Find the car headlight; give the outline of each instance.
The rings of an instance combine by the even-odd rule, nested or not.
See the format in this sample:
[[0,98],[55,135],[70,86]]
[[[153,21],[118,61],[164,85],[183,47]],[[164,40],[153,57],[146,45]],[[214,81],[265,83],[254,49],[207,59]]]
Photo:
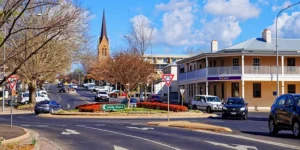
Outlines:
[[226,108],[224,105],[223,110],[227,110],[227,106]]
[[245,109],[245,107],[240,108],[241,111],[244,111]]

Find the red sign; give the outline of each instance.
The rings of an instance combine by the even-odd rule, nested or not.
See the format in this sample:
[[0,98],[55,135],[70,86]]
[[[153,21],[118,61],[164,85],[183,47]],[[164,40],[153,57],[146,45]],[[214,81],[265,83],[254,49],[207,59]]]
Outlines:
[[12,75],[14,76],[10,76],[7,80],[7,81],[10,85],[10,88],[13,89],[14,89],[18,79],[18,76]]
[[167,86],[170,86],[173,78],[174,76],[174,74],[163,74],[162,77],[164,80]]

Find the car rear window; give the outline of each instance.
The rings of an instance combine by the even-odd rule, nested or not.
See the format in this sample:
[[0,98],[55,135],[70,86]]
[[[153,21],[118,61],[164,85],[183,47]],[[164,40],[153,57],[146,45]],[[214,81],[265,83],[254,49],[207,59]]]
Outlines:
[[210,102],[221,102],[221,100],[217,97],[206,97],[207,101]]
[[29,97],[29,93],[23,93],[23,97]]
[[99,94],[108,94],[105,92],[99,92]]
[[39,102],[39,104],[49,104],[51,102],[49,101],[43,101]]

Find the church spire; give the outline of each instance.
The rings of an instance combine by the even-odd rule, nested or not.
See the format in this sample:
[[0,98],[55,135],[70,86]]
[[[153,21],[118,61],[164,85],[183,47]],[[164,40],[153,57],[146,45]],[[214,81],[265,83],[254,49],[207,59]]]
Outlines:
[[102,38],[105,37],[108,41],[106,26],[105,11],[105,9],[103,9],[103,13],[102,24],[101,33],[99,41],[100,39],[100,41],[104,39]]

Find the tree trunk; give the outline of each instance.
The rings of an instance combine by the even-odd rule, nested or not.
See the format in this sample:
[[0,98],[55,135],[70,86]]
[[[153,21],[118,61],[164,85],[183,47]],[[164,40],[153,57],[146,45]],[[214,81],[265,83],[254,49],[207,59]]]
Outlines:
[[36,83],[36,79],[34,79],[28,84],[29,94],[29,103],[36,104],[36,87],[37,87]]

